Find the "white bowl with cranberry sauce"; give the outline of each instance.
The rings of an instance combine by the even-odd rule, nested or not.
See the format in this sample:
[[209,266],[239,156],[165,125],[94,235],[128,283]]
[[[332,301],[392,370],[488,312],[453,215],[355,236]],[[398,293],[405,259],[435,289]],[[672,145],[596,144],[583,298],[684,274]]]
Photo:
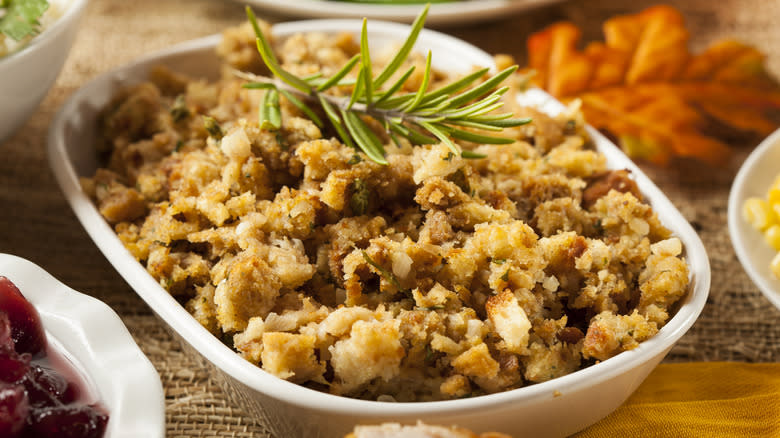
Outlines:
[[[350,432],[355,425],[394,422],[413,424],[420,420],[433,424],[457,425],[476,431],[499,431],[519,436],[550,437],[567,436],[605,417],[623,403],[693,324],[706,302],[710,284],[710,266],[703,244],[684,217],[642,171],[605,137],[591,130],[596,147],[606,158],[610,169],[629,169],[638,186],[661,220],[683,243],[691,279],[690,291],[681,301],[675,314],[657,334],[634,349],[568,375],[537,384],[499,393],[457,400],[410,403],[396,403],[360,400],[320,392],[277,378],[241,357],[209,332],[134,259],[80,186],[79,177],[92,176],[99,163],[94,149],[98,114],[121,88],[144,81],[154,66],[162,65],[192,77],[215,79],[219,74],[219,63],[214,50],[221,36],[215,35],[178,45],[102,75],[75,92],[53,120],[49,133],[48,154],[50,165],[67,200],[87,232],[113,266],[180,339],[185,350],[197,357],[223,387],[230,398],[278,437],[338,437]],[[492,57],[474,46],[443,34],[425,29],[419,35],[415,50],[432,50],[434,68],[455,72],[469,72],[475,66],[493,66]],[[313,20],[276,24],[272,30],[278,38],[304,32],[351,32],[358,35],[363,23],[359,20]],[[368,25],[369,42],[378,46],[403,40],[409,32],[409,25],[372,21]],[[552,113],[562,112],[563,106],[543,91],[531,90],[519,99]]]
[[99,300],[80,293],[64,285],[38,266],[24,259],[12,255],[0,254],[0,275],[8,278],[34,307],[39,315],[47,338],[46,355],[50,367],[76,385],[79,403],[96,405],[109,416],[103,438],[136,437],[163,437],[165,433],[164,396],[158,373],[138,347],[116,313]]

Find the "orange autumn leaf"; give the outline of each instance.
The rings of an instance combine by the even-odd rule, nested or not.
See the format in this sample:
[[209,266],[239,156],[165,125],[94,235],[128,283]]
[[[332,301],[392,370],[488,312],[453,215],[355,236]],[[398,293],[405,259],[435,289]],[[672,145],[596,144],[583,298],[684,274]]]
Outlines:
[[687,157],[722,166],[730,156],[728,139],[767,136],[780,124],[780,85],[766,72],[763,54],[756,49],[733,40],[720,41],[697,55],[688,50],[689,33],[680,12],[670,6],[653,6],[637,14],[620,16],[608,20],[603,24],[604,42],[592,42],[580,51],[581,30],[571,23],[556,23],[528,38],[529,67],[536,71],[535,83],[563,101],[581,98],[583,111],[590,124],[616,138],[630,156],[665,165],[674,157]]

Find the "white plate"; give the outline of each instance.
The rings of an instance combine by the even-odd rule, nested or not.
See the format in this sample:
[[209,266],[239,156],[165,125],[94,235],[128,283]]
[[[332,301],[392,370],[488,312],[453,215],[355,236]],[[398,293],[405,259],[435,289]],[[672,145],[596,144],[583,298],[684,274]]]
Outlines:
[[[226,390],[227,395],[277,436],[309,438],[343,436],[357,423],[379,423],[388,421],[414,423],[419,419],[438,424],[458,424],[469,429],[483,431],[494,430],[512,434],[539,437],[569,435],[603,418],[623,403],[694,322],[705,304],[710,284],[709,261],[700,239],[680,213],[660,191],[618,148],[593,130],[596,147],[605,155],[611,168],[629,168],[643,193],[663,222],[684,244],[691,275],[691,289],[674,317],[653,337],[635,349],[574,373],[542,383],[500,393],[466,399],[423,403],[381,403],[336,396],[312,390],[275,377],[242,358],[199,324],[130,254],[81,188],[77,177],[93,175],[97,164],[94,148],[97,114],[121,87],[145,80],[151,67],[161,64],[196,77],[218,77],[219,71],[214,49],[220,37],[216,35],[175,46],[100,76],[75,92],[58,113],[51,125],[48,142],[48,159],[59,184],[72,208],[89,235],[118,272],[183,341],[185,350],[194,350]],[[467,73],[474,66],[490,66],[493,62],[490,55],[467,43],[437,32],[422,30],[418,41],[417,50],[432,50],[434,68]],[[362,23],[357,20],[314,20],[274,25],[273,32],[278,38],[310,30],[331,33],[346,31],[359,34]],[[410,30],[408,25],[372,21],[367,25],[371,44],[402,40]],[[552,112],[561,111],[562,105],[542,91],[533,90],[522,99]]]
[[728,224],[731,240],[736,253],[746,272],[761,291],[776,307],[780,309],[780,281],[770,272],[769,265],[772,258],[777,252],[765,241],[763,235],[742,218],[742,207],[745,200],[751,197],[766,198],[766,191],[780,172],[780,129],[765,139],[748,157],[741,167],[731,187],[728,206]]
[[[410,23],[414,20],[423,7],[425,3],[399,5],[375,4],[322,0],[242,0],[258,9],[282,14],[308,18],[368,18],[389,20]],[[426,25],[442,25],[464,23],[470,23],[505,17],[511,14],[550,4],[557,3],[563,0],[466,0],[453,2],[432,4],[426,21]]]
[[54,348],[73,364],[87,382],[87,389],[107,409],[109,418],[104,438],[164,437],[165,432],[165,417],[164,396],[158,373],[136,344],[116,313],[99,300],[80,293],[64,285],[38,266],[24,259],[6,254],[0,254],[0,274],[10,279],[39,312],[47,337]]

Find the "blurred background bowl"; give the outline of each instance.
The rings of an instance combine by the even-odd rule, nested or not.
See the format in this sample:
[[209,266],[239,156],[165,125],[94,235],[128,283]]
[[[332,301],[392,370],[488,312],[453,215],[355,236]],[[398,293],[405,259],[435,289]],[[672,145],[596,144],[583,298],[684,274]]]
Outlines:
[[742,217],[742,210],[746,200],[753,197],[766,198],[767,191],[780,171],[780,130],[777,130],[763,141],[748,157],[742,165],[731,187],[728,206],[728,228],[733,247],[746,273],[771,303],[780,309],[780,280],[771,273],[770,262],[777,252],[766,242],[762,233],[756,229]]
[[38,35],[18,50],[0,58],[0,121],[0,142],[4,141],[20,128],[32,114],[46,95],[56,79],[67,57],[77,31],[80,18],[88,0],[50,0],[52,7],[57,7],[60,11],[61,15]]

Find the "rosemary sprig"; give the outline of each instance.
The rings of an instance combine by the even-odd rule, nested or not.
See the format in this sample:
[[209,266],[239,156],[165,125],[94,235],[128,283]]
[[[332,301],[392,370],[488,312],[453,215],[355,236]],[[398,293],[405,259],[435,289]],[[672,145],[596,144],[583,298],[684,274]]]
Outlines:
[[[427,91],[432,78],[431,53],[427,54],[423,79],[415,92],[398,94],[399,90],[414,71],[413,65],[388,87],[383,87],[400,68],[408,57],[423,27],[430,5],[428,4],[413,23],[410,34],[395,56],[375,78],[373,74],[368,41],[367,20],[364,19],[360,39],[360,51],[329,79],[318,75],[301,78],[287,71],[281,66],[259,26],[251,8],[247,7],[246,12],[255,32],[258,51],[273,77],[267,77],[236,71],[236,75],[249,81],[244,87],[266,89],[266,94],[259,111],[259,122],[263,129],[273,130],[281,127],[281,112],[279,108],[280,93],[321,127],[325,125],[310,104],[320,108],[344,144],[360,149],[376,163],[387,164],[383,142],[365,121],[365,117],[374,118],[385,130],[387,135],[398,144],[400,135],[414,145],[444,143],[454,153],[467,158],[484,158],[484,155],[461,149],[453,139],[485,144],[511,144],[513,139],[493,135],[505,128],[518,126],[531,122],[528,118],[516,119],[509,113],[494,114],[502,105],[501,98],[509,87],[497,87],[517,70],[517,65],[507,68],[479,84],[474,84],[488,72],[487,68],[475,72],[437,90]],[[336,96],[327,93],[332,87],[352,85],[351,96]],[[356,68],[358,74],[353,81],[346,76]]]

